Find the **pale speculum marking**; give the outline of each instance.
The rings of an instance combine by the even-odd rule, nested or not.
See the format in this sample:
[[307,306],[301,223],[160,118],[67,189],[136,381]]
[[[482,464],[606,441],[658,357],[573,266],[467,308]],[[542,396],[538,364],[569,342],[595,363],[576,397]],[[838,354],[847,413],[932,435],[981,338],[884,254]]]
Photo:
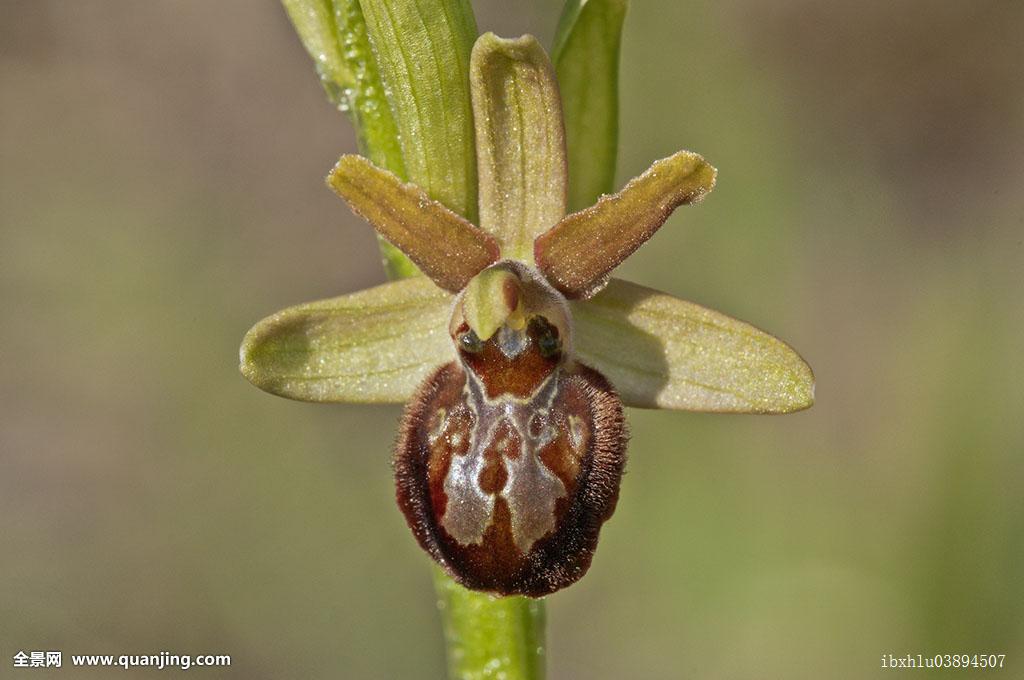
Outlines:
[[476,432],[479,427],[478,420],[472,431],[468,450],[465,455],[453,455],[443,486],[448,501],[441,524],[450,535],[462,544],[478,544],[482,542],[484,532],[491,521],[495,500],[493,496],[484,492],[478,482],[486,464],[482,449],[478,448]]
[[[542,461],[539,454],[543,448],[558,436],[551,422],[551,409],[558,391],[560,370],[555,370],[529,397],[522,399],[506,394],[489,400],[477,377],[468,370],[464,395],[465,403],[475,416],[468,449],[464,455],[453,455],[444,483],[444,491],[449,500],[440,524],[450,535],[464,545],[482,543],[484,534],[493,521],[495,495],[485,492],[480,481],[486,462],[485,453],[491,448],[500,455],[507,475],[504,486],[498,493],[507,503],[510,512],[512,539],[521,552],[527,553],[535,542],[553,530],[556,524],[555,507],[557,500],[566,495],[565,485]],[[496,434],[503,423],[517,436],[508,442],[496,441]],[[516,440],[518,450],[508,445]]]

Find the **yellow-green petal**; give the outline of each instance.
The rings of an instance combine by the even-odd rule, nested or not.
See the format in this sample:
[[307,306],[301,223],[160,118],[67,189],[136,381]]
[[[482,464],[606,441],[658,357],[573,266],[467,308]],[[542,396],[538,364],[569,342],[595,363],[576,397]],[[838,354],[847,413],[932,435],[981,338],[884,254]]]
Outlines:
[[297,400],[323,402],[396,403],[406,402],[427,375],[438,366],[454,358],[454,348],[446,331],[453,298],[425,278],[418,277],[385,284],[345,296],[291,307],[258,322],[245,336],[240,352],[241,371],[250,382],[268,392]]
[[670,157],[657,161],[645,172],[632,180],[617,194],[604,196],[593,206],[567,216],[535,241],[536,264],[552,285],[571,298],[589,297],[604,285],[610,272],[652,236],[678,206],[697,202],[713,188],[717,171],[699,155],[681,150]]
[[613,279],[603,291],[586,301],[572,303],[578,359],[603,373],[619,392],[625,404],[634,407],[734,413],[785,413],[808,408],[814,401],[814,376],[809,366],[789,345],[762,330],[710,309],[629,282]]
[[431,200],[423,189],[416,185],[404,183],[393,174],[379,168],[361,156],[347,155],[341,158],[327,178],[328,185],[347,202],[354,212],[368,221],[386,240],[400,249],[430,278],[439,286],[451,292],[457,292],[466,286],[471,278],[498,259],[499,253],[497,242],[489,235],[436,201]]
[[533,263],[533,240],[561,219],[566,211],[566,172],[565,145],[561,106],[554,70],[544,50],[531,35],[508,41],[489,33],[478,38],[472,52],[470,75],[478,161],[480,226],[499,240],[503,257]]
[[621,37],[627,4],[627,0],[568,0],[563,10],[552,49],[552,60],[555,66],[564,110],[569,174],[568,208],[575,211],[591,205],[601,195],[614,189],[618,133],[618,80]]

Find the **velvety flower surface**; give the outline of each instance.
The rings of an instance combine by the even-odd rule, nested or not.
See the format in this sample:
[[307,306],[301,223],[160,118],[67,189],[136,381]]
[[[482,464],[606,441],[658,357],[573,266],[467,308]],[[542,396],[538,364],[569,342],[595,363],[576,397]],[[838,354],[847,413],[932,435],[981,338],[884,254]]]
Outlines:
[[809,407],[813,400],[813,374],[796,352],[777,338],[723,314],[611,276],[614,269],[657,231],[676,207],[699,202],[714,186],[716,171],[698,155],[683,150],[657,162],[615,194],[603,196],[594,205],[567,215],[566,156],[561,104],[551,63],[532,36],[506,41],[487,33],[477,41],[470,63],[470,90],[476,137],[479,225],[474,225],[412,185],[359,156],[343,156],[328,177],[328,184],[386,240],[405,253],[424,274],[337,298],[291,307],[257,323],[241,347],[241,372],[260,389],[306,401],[408,403],[395,460],[399,502],[420,544],[464,586],[506,594],[542,595],[574,582],[587,570],[601,524],[615,508],[626,440],[621,406],[738,413],[784,413]]

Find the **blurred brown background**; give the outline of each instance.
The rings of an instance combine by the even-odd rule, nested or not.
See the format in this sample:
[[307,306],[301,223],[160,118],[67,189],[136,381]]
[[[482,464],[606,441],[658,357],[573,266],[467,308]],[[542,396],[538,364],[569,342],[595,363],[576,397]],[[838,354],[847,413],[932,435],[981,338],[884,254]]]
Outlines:
[[[884,678],[881,654],[1006,653],[1008,668],[992,677],[1017,677],[1024,662],[1024,196],[1024,2],[637,1],[630,10],[624,39],[621,180],[681,147],[700,151],[720,169],[719,188],[701,207],[681,211],[623,270],[626,277],[717,308],[777,333],[798,348],[817,371],[818,403],[811,411],[778,419],[632,411],[631,459],[617,515],[607,526],[590,576],[549,600],[551,678]],[[439,678],[445,664],[427,565],[393,503],[389,456],[398,408],[293,404],[252,389],[236,371],[237,343],[253,321],[288,304],[352,291],[383,280],[372,235],[321,183],[335,158],[355,147],[345,119],[330,108],[282,9],[274,2],[3,1],[0,47],[0,674],[48,675],[10,668],[17,650],[63,649],[62,677],[113,677],[114,672],[72,670],[68,654],[220,653],[233,655],[232,668],[188,673],[223,678]],[[531,32],[550,42],[559,3],[476,1],[479,28],[508,35]],[[139,668],[116,677],[151,677]]]

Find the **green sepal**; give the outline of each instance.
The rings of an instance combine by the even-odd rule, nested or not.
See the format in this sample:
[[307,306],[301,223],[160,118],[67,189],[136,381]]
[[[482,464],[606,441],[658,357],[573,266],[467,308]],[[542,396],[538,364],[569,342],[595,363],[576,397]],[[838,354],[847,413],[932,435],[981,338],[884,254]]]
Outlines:
[[616,166],[618,133],[618,90],[620,47],[627,0],[568,0],[563,10],[552,49],[552,58],[558,78],[564,112],[569,172],[568,195],[568,210],[576,211],[592,204],[603,194],[613,191]]
[[470,72],[478,164],[480,227],[498,239],[503,257],[533,263],[533,240],[565,215],[567,187],[564,132],[558,87],[553,68],[544,50],[531,35],[508,41],[489,33],[480,37],[473,49]]
[[789,345],[765,332],[723,314],[629,282],[613,279],[603,291],[586,301],[571,303],[575,329],[577,359],[606,375],[628,406],[710,412],[749,413],[786,413],[811,407],[814,400],[814,376],[809,366]]
[[454,350],[447,328],[453,297],[422,276],[388,283],[349,295],[290,307],[259,322],[245,335],[240,352],[241,371],[250,382],[268,392],[297,400],[324,402],[401,403],[408,400],[428,374],[442,364],[454,358]]

